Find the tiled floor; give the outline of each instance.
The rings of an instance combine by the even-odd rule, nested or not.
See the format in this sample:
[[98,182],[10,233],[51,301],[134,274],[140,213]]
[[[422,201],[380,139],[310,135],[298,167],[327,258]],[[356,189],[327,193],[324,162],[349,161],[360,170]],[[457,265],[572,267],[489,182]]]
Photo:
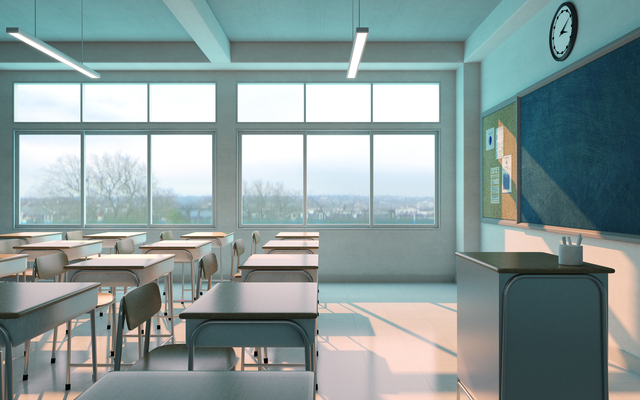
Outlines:
[[[329,400],[340,399],[403,399],[455,399],[456,365],[456,284],[325,284],[320,285],[320,300],[318,378],[319,388],[317,399]],[[58,345],[59,353],[56,364],[49,364],[52,334],[46,333],[32,344],[29,381],[21,381],[23,364],[22,345],[14,350],[14,384],[17,400],[73,399],[91,383],[90,367],[72,369],[72,391],[64,392],[66,349],[66,342]],[[640,400],[640,377],[611,364],[609,370],[610,400]],[[74,362],[89,357],[89,335],[88,318],[82,318],[74,331],[73,352]],[[269,348],[270,361],[300,362],[303,353],[297,349],[276,351]],[[98,319],[99,355],[105,360],[107,350],[104,338],[106,325],[106,316]],[[129,340],[126,346],[127,359],[132,360],[138,352],[135,340]],[[184,324],[177,324],[177,339],[184,341]],[[107,369],[101,368],[98,376],[103,376]],[[176,313],[180,311],[181,304],[176,304]],[[63,327],[59,336],[64,336]]]

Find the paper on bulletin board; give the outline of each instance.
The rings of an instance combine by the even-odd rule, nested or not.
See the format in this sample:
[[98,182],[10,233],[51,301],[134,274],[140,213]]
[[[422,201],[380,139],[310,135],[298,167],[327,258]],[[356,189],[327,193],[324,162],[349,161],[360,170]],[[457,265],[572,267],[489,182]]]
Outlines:
[[495,145],[495,128],[491,128],[486,130],[485,140],[486,146],[485,150],[487,151],[490,150],[494,149]]
[[512,155],[511,154],[507,155],[504,155],[502,159],[502,193],[512,193],[512,178],[511,180],[512,172]]
[[500,126],[497,128],[496,151],[496,159],[500,159],[503,157],[504,147],[504,126]]
[[491,198],[491,204],[499,204],[500,202],[500,195],[493,195],[492,193]]

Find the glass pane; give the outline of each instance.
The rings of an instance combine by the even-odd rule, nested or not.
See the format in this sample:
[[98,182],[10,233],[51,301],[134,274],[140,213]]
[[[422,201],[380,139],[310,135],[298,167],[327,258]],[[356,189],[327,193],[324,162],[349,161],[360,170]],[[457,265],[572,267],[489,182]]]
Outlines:
[[307,139],[307,224],[369,224],[370,166],[370,144],[368,135],[309,135]]
[[374,109],[373,122],[439,122],[439,84],[373,84]]
[[37,135],[19,135],[19,194],[20,200],[19,225],[38,224],[81,224],[81,203],[80,191],[81,175],[80,158],[81,146],[80,135],[64,135],[41,134]]
[[150,122],[215,122],[216,104],[215,100],[216,92],[216,88],[215,84],[149,84],[150,102]]
[[80,122],[80,84],[14,84],[14,122]]
[[190,135],[152,135],[151,159],[152,165],[152,224],[213,224],[212,208],[213,178],[213,135]]
[[306,84],[306,122],[371,122],[371,84]]
[[303,136],[299,134],[280,135],[276,134],[261,135],[255,134],[243,134],[241,138],[242,142],[242,224],[302,224],[303,220]]
[[147,84],[83,84],[83,122],[147,122]]
[[304,122],[304,84],[246,84],[238,83],[238,122]]
[[374,224],[435,224],[435,136],[430,134],[394,135],[375,134],[374,139],[374,199],[373,206]]
[[87,135],[85,139],[86,167],[86,223],[91,224],[147,224],[147,135]]

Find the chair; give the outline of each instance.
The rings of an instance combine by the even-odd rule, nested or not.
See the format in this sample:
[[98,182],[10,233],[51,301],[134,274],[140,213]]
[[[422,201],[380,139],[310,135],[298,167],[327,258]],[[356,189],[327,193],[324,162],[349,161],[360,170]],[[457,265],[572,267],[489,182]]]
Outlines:
[[[129,371],[163,371],[188,370],[188,348],[186,344],[165,345],[157,347],[149,352],[151,319],[159,311],[162,303],[158,285],[153,281],[129,292],[121,300],[118,319],[115,364],[114,371],[120,371],[122,363],[122,345],[125,320],[129,330],[136,328],[146,321],[143,357],[130,366]],[[201,347],[196,349],[194,370],[215,371],[231,370],[235,365],[237,358],[232,348],[205,348]]]
[[[12,247],[24,244],[20,239],[8,239],[6,240],[0,240],[0,254],[15,254],[19,253]],[[25,272],[22,273],[23,279],[26,283],[28,277],[30,277],[30,280],[33,280],[33,269],[28,268]],[[15,277],[16,281],[19,281],[21,275],[12,275],[10,276],[6,276],[1,279],[3,280],[12,279]]]
[[[69,264],[67,255],[63,253],[56,253],[36,258],[34,270],[38,279],[48,279],[52,278],[56,281],[61,282],[66,271],[63,267]],[[98,293],[98,301],[96,309],[105,307],[109,307],[111,316],[115,322],[115,296],[110,293]],[[86,364],[71,364],[70,360],[71,348],[71,320],[67,324],[67,365],[66,390],[70,390],[70,370],[71,366],[90,366]],[[54,330],[51,363],[55,363],[56,358],[55,353],[57,345],[57,326]],[[27,342],[27,356],[25,360],[25,371],[23,379],[27,379],[29,347],[30,342]],[[110,324],[108,324],[106,329],[110,329]]]
[[77,231],[70,231],[66,233],[66,240],[84,240],[84,238],[83,231],[79,230]]
[[259,246],[257,246],[260,241],[260,235],[259,231],[255,231],[253,232],[252,233],[251,253],[251,255],[252,255],[257,253],[258,247]]
[[160,240],[173,240],[173,235],[172,231],[162,231],[160,234]]
[[[232,247],[231,272],[230,277],[231,275],[231,281],[237,281],[237,282],[241,281],[241,274],[238,269],[240,262],[240,255],[244,254],[245,248],[243,239],[238,239],[233,242]],[[235,274],[234,271],[234,265],[235,267]]]
[[133,254],[135,251],[135,245],[133,239],[129,238],[125,238],[120,240],[115,243],[115,253],[118,254]]

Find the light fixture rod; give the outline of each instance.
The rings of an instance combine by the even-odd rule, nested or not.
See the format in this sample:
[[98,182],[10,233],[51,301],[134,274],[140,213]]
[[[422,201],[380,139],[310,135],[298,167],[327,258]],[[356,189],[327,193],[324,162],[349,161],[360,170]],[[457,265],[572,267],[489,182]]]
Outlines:
[[356,77],[361,59],[364,49],[369,31],[368,28],[358,27],[356,30],[356,35],[353,44],[347,76],[347,78],[352,79]]
[[6,27],[6,33],[18,39],[57,60],[91,78],[100,78],[100,74],[84,65],[35,37],[32,36],[22,31],[16,27]]

